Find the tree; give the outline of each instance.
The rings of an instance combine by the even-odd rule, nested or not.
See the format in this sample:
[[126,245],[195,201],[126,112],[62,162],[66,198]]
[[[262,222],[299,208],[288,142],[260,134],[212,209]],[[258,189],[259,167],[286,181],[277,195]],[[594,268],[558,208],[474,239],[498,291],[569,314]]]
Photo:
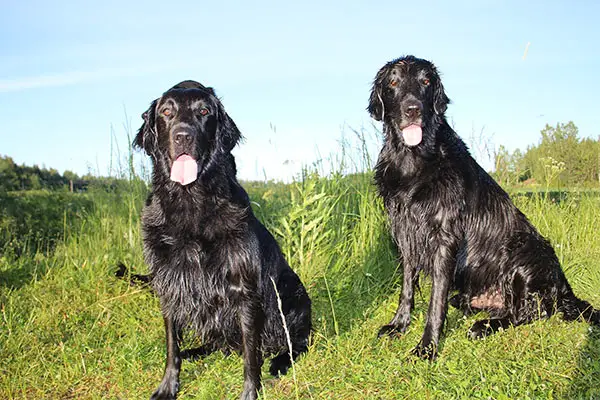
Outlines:
[[517,148],[512,154],[501,144],[495,155],[495,167],[494,178],[502,185],[515,185],[526,180],[530,177],[529,171],[524,161],[524,157],[521,151]]
[[[576,125],[571,121],[567,123],[558,123],[554,126],[547,125],[540,131],[541,137],[538,145],[529,145],[524,154],[516,149],[511,155],[504,146],[500,146],[496,154],[495,177],[502,184],[514,184],[530,179],[538,183],[549,184],[549,170],[554,171],[551,175],[551,185],[566,186],[573,186],[595,184],[600,183],[600,141],[587,138],[579,139],[579,131]],[[556,168],[560,164],[560,168]]]
[[68,181],[74,181],[80,179],[78,175],[73,172],[69,170],[65,170],[63,174],[63,177]]
[[0,188],[7,191],[16,190],[19,188],[19,181],[16,169],[16,165],[11,157],[0,157]]

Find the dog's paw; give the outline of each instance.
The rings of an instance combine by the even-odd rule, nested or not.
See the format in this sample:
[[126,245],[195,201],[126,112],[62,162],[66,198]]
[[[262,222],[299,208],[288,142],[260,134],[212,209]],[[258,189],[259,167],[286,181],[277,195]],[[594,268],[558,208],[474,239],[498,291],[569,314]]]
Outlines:
[[462,296],[459,294],[453,296],[448,300],[448,304],[453,307],[460,310],[463,308]]
[[150,399],[151,400],[175,400],[176,398],[176,394],[172,393],[166,393],[158,390],[153,393],[153,394]]
[[437,346],[433,343],[426,343],[420,342],[411,352],[422,359],[432,361],[436,359],[437,355]]
[[240,400],[257,400],[258,398],[258,390],[256,387],[250,388],[246,388],[246,386],[240,397]]
[[285,375],[291,366],[291,361],[288,353],[284,353],[286,354],[281,354],[275,357],[271,361],[269,371],[272,376],[276,377],[281,375]]
[[395,337],[399,336],[405,332],[407,328],[403,326],[401,326],[394,324],[386,324],[388,325],[384,325],[379,329],[378,334],[378,338],[387,337],[385,336],[391,337]]
[[174,400],[176,399],[179,387],[179,382],[175,381],[173,382],[165,383],[163,382],[155,392],[151,396],[150,400]]
[[468,338],[473,340],[482,339],[494,333],[495,332],[493,328],[488,320],[479,320],[474,323],[469,330],[467,334]]
[[126,266],[121,262],[117,265],[117,268],[115,272],[114,273],[115,277],[120,278],[124,278],[128,272],[128,270]]

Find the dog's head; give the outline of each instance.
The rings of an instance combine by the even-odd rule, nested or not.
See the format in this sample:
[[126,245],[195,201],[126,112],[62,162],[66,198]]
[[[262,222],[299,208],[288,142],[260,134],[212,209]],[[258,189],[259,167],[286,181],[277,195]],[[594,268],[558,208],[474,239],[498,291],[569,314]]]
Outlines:
[[230,152],[240,139],[241,134],[233,121],[227,114],[212,88],[204,86],[194,81],[183,81],[170,89],[159,98],[153,101],[148,110],[141,115],[144,121],[133,142],[134,146],[144,149],[152,159],[155,169],[162,168],[169,172],[171,179],[185,185],[194,181],[202,174],[216,157]]
[[374,81],[367,110],[373,119],[393,125],[397,130],[402,132],[402,137],[405,144],[412,147],[421,143],[422,137],[422,129],[437,116],[443,117],[450,100],[446,95],[439,75],[433,63],[413,56],[405,56],[389,62],[378,71]]

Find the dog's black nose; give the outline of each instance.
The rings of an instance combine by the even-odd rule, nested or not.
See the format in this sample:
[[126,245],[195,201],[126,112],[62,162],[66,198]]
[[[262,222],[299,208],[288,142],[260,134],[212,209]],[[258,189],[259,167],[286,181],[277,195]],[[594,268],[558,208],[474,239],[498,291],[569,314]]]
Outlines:
[[421,116],[421,108],[417,105],[411,105],[407,106],[404,112],[404,113],[406,117],[411,119],[415,119]]
[[192,135],[187,132],[179,132],[174,135],[174,140],[176,144],[185,144],[191,142],[192,138]]

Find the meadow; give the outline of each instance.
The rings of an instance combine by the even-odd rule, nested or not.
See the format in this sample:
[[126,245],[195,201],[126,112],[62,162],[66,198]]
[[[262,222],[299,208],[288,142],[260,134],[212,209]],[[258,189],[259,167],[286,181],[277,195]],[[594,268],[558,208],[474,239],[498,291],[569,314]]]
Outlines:
[[[268,362],[264,368],[262,399],[600,399],[600,331],[583,322],[565,323],[558,316],[501,332],[484,340],[472,341],[466,338],[468,327],[482,315],[465,318],[458,310],[450,309],[438,360],[430,363],[410,355],[423,330],[430,287],[430,279],[422,277],[409,332],[396,339],[376,339],[377,328],[391,319],[400,293],[401,272],[382,206],[372,182],[372,172],[347,174],[333,172],[325,176],[309,169],[292,184],[246,182],[255,213],[276,236],[289,262],[301,277],[313,301],[313,335],[309,352],[295,363],[294,372],[277,379],[268,376]],[[139,273],[147,272],[143,261],[139,219],[147,191],[144,181],[134,178],[111,190],[90,188],[86,193],[29,192],[0,194],[0,399],[147,399],[161,380],[165,358],[163,325],[157,298],[149,291],[113,277],[117,263],[122,261]],[[510,191],[514,201],[553,245],[576,294],[600,309],[600,200],[597,195],[565,189],[558,198],[543,191],[525,193]],[[201,360],[182,363],[180,399],[237,399],[242,389],[242,358],[218,353]]]

